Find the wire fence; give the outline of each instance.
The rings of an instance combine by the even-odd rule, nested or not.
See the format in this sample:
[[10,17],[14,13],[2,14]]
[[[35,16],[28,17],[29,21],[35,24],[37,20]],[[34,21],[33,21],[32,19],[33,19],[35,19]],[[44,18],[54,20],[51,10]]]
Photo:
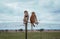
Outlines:
[[[41,24],[35,25],[35,27],[33,27],[33,31],[31,31],[31,26],[30,23],[28,23],[28,27],[27,28],[28,28],[28,32],[27,32],[27,39],[60,39],[60,24],[45,24],[45,23],[40,23]],[[25,39],[24,35],[25,36],[25,27],[23,23],[20,22],[16,22],[16,23],[13,22],[13,23],[0,23],[0,32],[16,32],[20,34],[18,36],[23,36],[22,38],[24,38]],[[15,35],[14,33],[11,36],[14,36]],[[18,39],[20,38],[21,39],[21,37],[18,37]],[[4,35],[1,33],[3,37]],[[0,37],[1,39],[2,37]],[[11,37],[12,39],[13,37]],[[7,34],[5,33],[5,34]],[[21,32],[22,32],[22,33]],[[24,33],[23,32],[24,32]],[[14,35],[13,35],[14,34]],[[8,35],[9,36],[9,35]],[[17,36],[17,35],[16,35]]]

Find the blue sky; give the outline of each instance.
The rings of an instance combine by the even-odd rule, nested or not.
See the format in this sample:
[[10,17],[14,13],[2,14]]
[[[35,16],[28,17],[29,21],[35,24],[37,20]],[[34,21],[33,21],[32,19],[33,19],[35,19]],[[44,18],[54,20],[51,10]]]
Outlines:
[[40,23],[60,23],[60,0],[0,0],[0,23],[3,22],[19,22],[23,21],[24,10],[27,10],[29,13],[30,16],[32,11],[34,11],[36,14],[39,21],[40,19]]

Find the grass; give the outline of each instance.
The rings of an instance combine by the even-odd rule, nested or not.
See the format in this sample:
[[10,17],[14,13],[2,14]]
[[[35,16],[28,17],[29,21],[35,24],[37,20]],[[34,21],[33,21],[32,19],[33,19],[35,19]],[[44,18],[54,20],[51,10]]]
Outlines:
[[[28,39],[60,39],[60,32],[28,32]],[[0,39],[25,39],[25,33],[23,32],[0,32]]]

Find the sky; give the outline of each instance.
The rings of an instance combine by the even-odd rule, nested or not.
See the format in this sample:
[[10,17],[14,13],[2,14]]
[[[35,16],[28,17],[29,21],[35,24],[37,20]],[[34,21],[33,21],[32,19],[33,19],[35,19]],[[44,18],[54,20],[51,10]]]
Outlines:
[[36,14],[38,21],[38,22],[43,23],[47,23],[56,24],[60,24],[60,0],[0,0],[0,23],[11,22],[22,22],[23,20],[24,15],[24,11],[27,10],[29,14],[29,16],[31,16],[31,12],[33,12],[33,10]]

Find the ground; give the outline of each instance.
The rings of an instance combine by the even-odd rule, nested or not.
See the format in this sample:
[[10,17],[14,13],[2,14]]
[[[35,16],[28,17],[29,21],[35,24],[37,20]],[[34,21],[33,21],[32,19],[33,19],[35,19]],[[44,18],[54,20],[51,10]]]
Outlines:
[[[28,39],[60,39],[60,32],[28,32]],[[25,39],[25,33],[23,32],[0,32],[0,39]]]

